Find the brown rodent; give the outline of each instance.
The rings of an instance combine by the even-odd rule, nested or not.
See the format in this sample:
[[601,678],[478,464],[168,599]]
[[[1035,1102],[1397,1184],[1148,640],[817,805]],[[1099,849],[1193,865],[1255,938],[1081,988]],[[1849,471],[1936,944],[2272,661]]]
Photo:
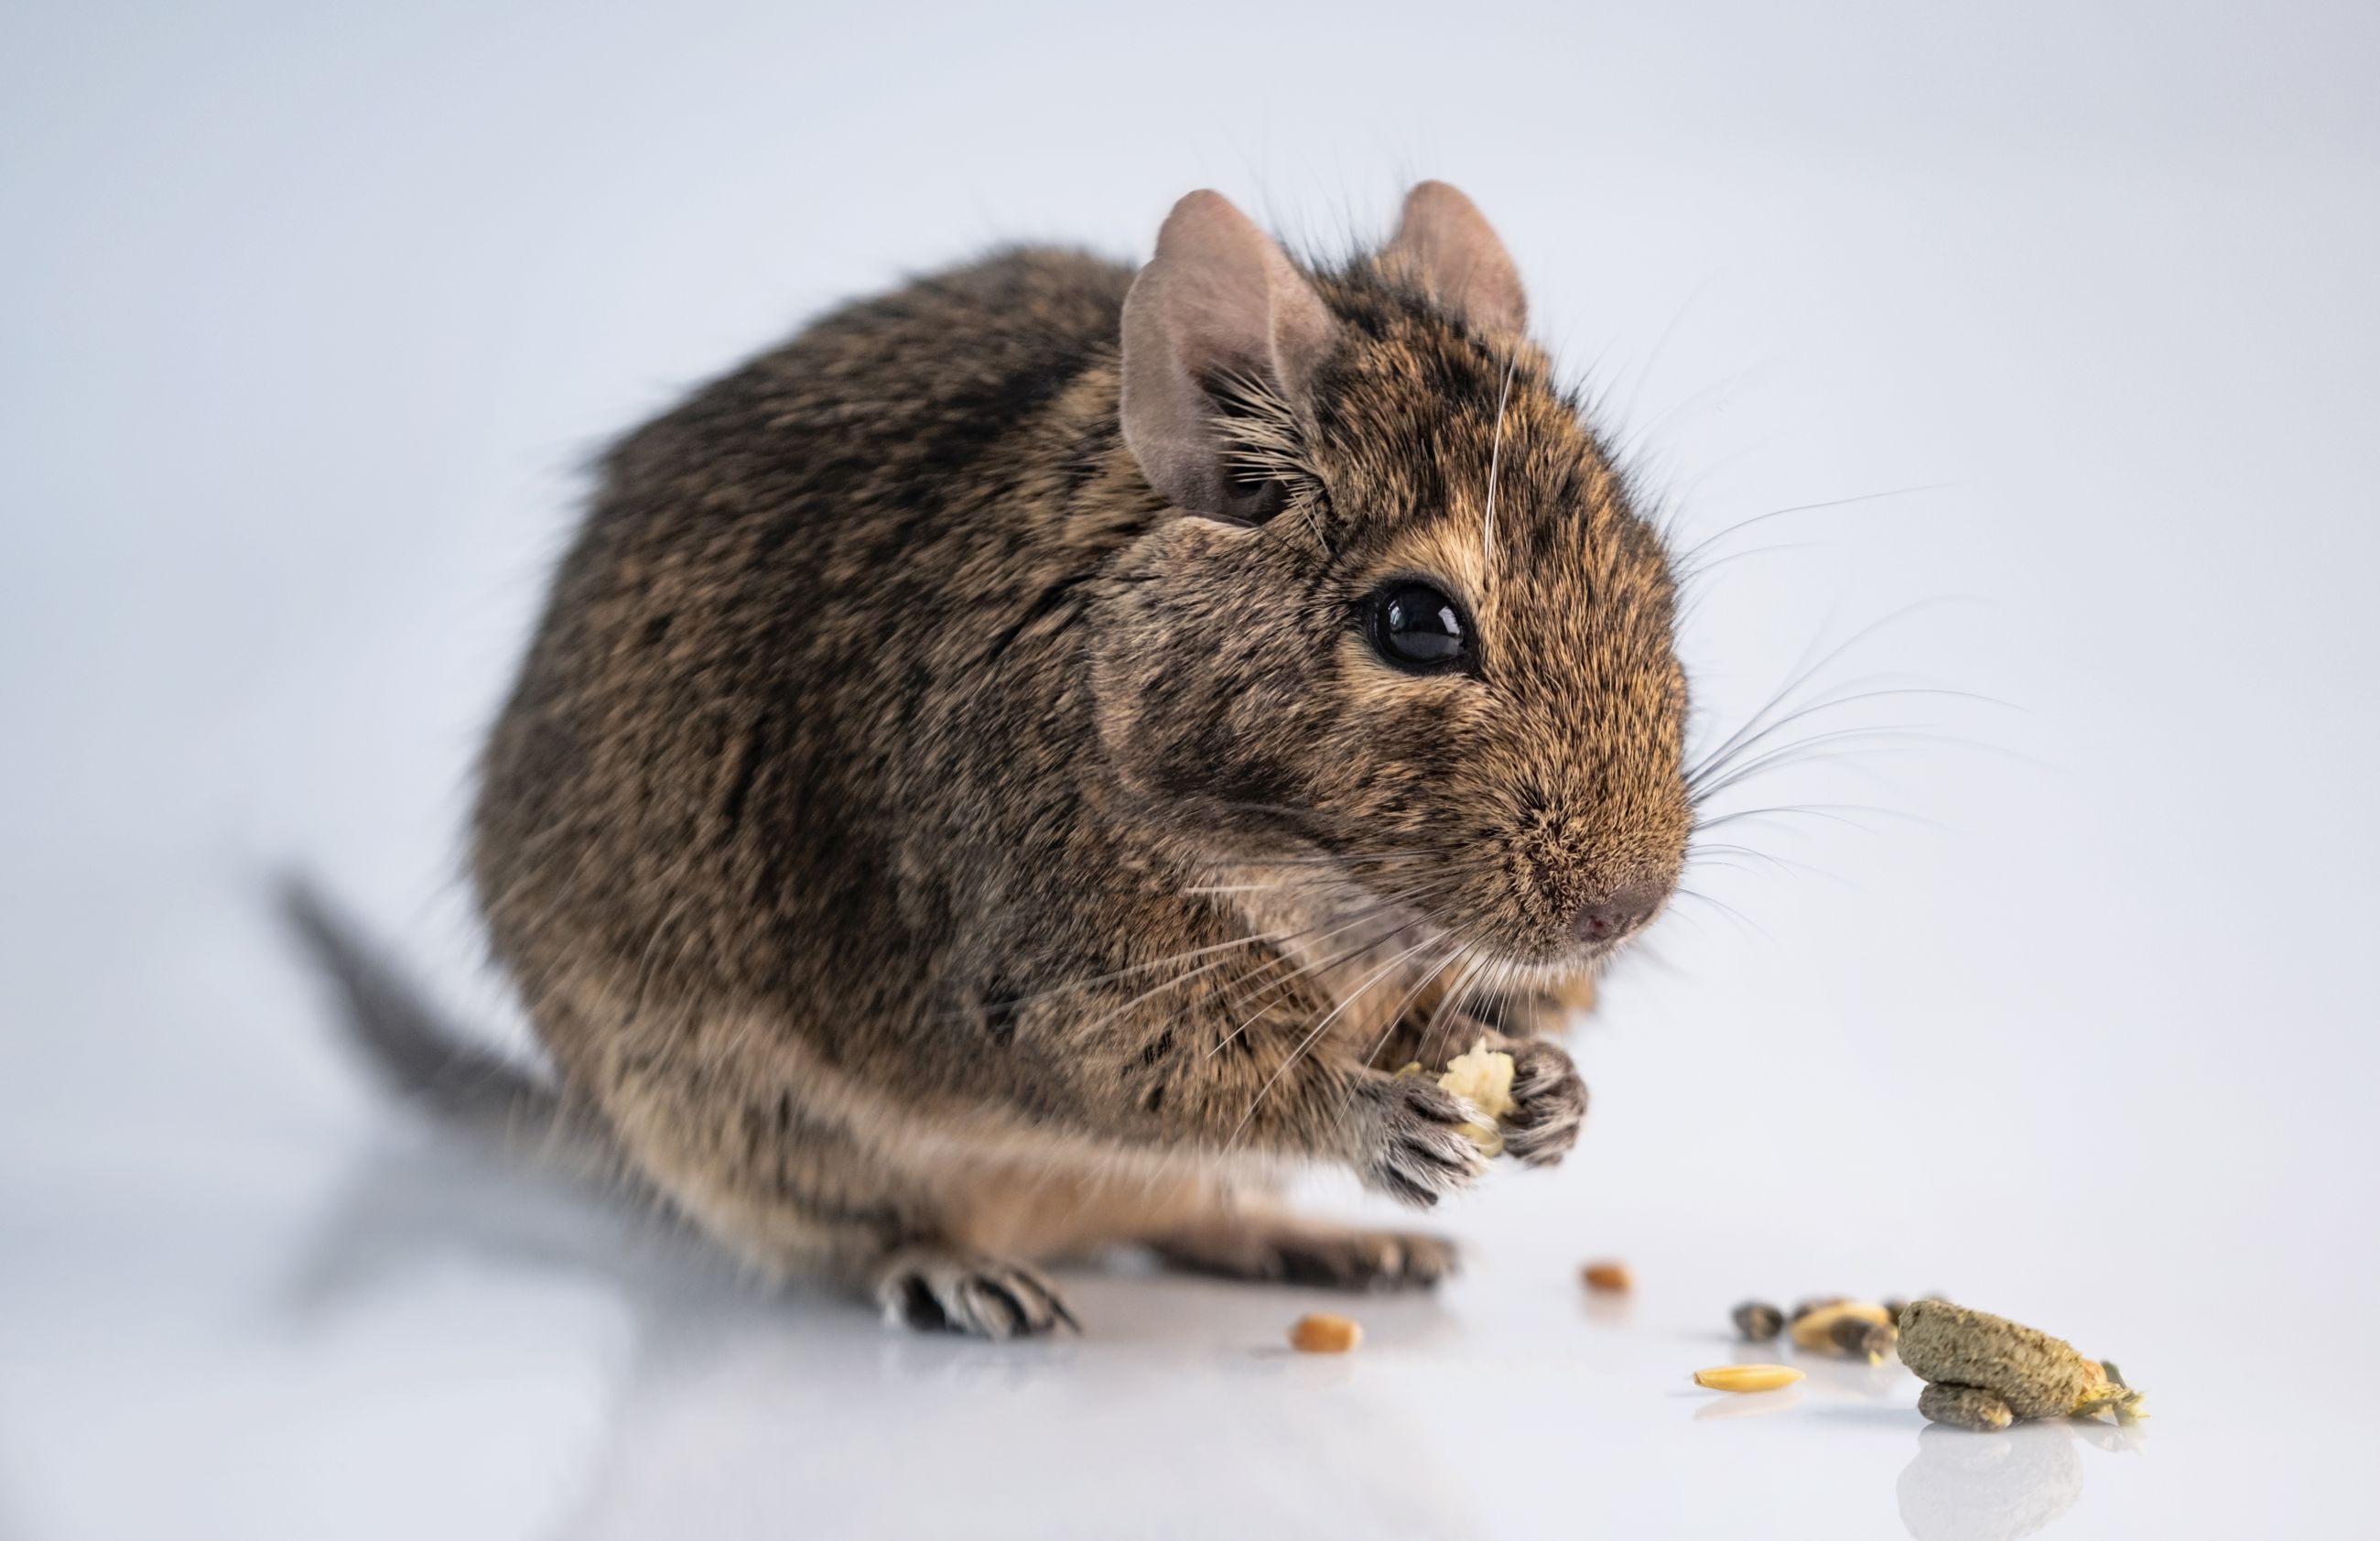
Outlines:
[[1442,1062],[1483,1036],[1519,1060],[1507,1148],[1529,1165],[1557,1162],[1574,1141],[1586,1094],[1568,1057],[1533,1029],[1670,895],[1691,829],[1669,558],[1544,354],[1524,336],[1523,289],[1502,244],[1458,190],[1422,183],[1386,247],[1327,270],[1299,265],[1217,193],[1184,197],[1140,272],[1067,251],[1015,250],[833,312],[619,444],[486,754],[473,865],[496,957],[516,981],[568,1089],[654,1188],[754,1265],[846,1280],[906,1323],[1006,1337],[1068,1318],[1034,1260],[1124,1241],[1207,1271],[1353,1285],[1431,1284],[1454,1262],[1445,1241],[1307,1223],[1269,1202],[1278,1173],[1333,1162],[1410,1205],[1427,1207],[1482,1171],[1461,1101],[1398,1065]]

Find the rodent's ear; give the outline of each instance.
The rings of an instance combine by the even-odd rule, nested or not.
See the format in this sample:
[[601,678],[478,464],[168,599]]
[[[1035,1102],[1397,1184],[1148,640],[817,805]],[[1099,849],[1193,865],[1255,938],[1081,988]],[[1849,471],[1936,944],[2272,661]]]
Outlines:
[[1248,485],[1232,474],[1231,443],[1221,428],[1226,400],[1235,386],[1255,386],[1293,402],[1304,394],[1315,369],[1335,344],[1339,325],[1313,287],[1275,243],[1220,193],[1200,190],[1180,200],[1162,226],[1154,257],[1139,273],[1124,302],[1122,324],[1122,423],[1123,438],[1152,486],[1171,502],[1189,512],[1225,519],[1260,519],[1279,503],[1278,488]]
[[1398,231],[1380,254],[1380,265],[1415,282],[1439,304],[1462,317],[1474,329],[1488,332],[1521,332],[1526,322],[1526,300],[1518,271],[1494,230],[1467,196],[1447,183],[1432,180],[1419,183],[1407,194]]

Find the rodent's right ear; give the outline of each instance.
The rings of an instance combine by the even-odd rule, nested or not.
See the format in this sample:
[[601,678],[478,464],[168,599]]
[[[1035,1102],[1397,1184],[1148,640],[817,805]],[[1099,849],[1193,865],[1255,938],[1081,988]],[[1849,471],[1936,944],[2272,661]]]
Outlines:
[[1339,326],[1319,295],[1274,241],[1220,193],[1200,190],[1180,200],[1161,228],[1154,258],[1140,271],[1124,302],[1122,325],[1122,424],[1124,440],[1152,486],[1171,502],[1190,512],[1225,520],[1261,517],[1270,490],[1248,487],[1232,474],[1231,445],[1223,430],[1223,401],[1235,390],[1253,386],[1292,402],[1304,394],[1315,369],[1335,345]]

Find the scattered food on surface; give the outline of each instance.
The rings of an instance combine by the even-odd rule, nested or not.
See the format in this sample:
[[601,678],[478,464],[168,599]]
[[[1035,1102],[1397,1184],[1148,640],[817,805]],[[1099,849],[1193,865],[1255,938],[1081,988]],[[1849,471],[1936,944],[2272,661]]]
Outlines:
[[1806,1299],[1796,1303],[1789,1316],[1789,1323],[1797,1323],[1816,1311],[1842,1303],[1850,1298],[1839,1295]]
[[[1805,1312],[1798,1309],[1791,1326],[1791,1336],[1797,1348],[1823,1352],[1866,1352],[1864,1347],[1853,1347],[1867,1327],[1892,1327],[1883,1306],[1871,1302],[1841,1300],[1813,1306]],[[1837,1336],[1840,1324],[1851,1323],[1854,1330],[1848,1337]]]
[[1633,1273],[1626,1264],[1616,1261],[1605,1260],[1589,1264],[1583,1270],[1583,1279],[1587,1287],[1597,1291],[1624,1292],[1633,1290]]
[[1828,1334],[1832,1346],[1849,1356],[1865,1358],[1871,1364],[1879,1364],[1895,1351],[1898,1333],[1887,1307],[1888,1319],[1882,1322],[1871,1321],[1854,1315],[1841,1315],[1833,1321]]
[[1774,1340],[1783,1329],[1785,1319],[1783,1312],[1773,1304],[1760,1301],[1748,1301],[1734,1308],[1731,1318],[1740,1336],[1748,1341],[1764,1342]]
[[1360,1325],[1350,1318],[1333,1314],[1317,1313],[1302,1316],[1293,1327],[1288,1339],[1294,1350],[1307,1353],[1345,1353],[1361,1343],[1362,1332]]
[[1693,1378],[1697,1384],[1709,1388],[1731,1392],[1756,1392],[1775,1389],[1799,1382],[1804,1378],[1803,1371],[1785,1365],[1755,1364],[1721,1366],[1694,1372]]
[[2108,1415],[2124,1424],[2143,1418],[2142,1397],[2108,1367],[2083,1356],[2064,1340],[1995,1315],[1932,1299],[1912,1303],[1900,1315],[1899,1352],[1904,1364],[1929,1383],[1919,1400],[1919,1411],[1933,1421],[1973,1428],[1998,1429],[2016,1419]]

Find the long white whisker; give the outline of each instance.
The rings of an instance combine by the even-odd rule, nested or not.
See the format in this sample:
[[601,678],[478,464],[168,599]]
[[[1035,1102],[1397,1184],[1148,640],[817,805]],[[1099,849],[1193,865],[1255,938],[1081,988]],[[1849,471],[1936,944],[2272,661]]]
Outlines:
[[[1361,1061],[1366,1068],[1376,1068],[1371,1064],[1402,1022],[1406,1009],[1451,966],[1464,955],[1464,947],[1459,942],[1449,948],[1445,954],[1424,971],[1419,980],[1390,1012],[1381,1033]],[[1339,1104],[1338,1118],[1342,1120],[1359,1088],[1359,1083],[1353,1082]]]
[[1511,386],[1517,362],[1516,355],[1508,361],[1501,386],[1491,444],[1491,459],[1483,527],[1483,585],[1493,569],[1494,517],[1500,469],[1500,447],[1503,435]]
[[1338,1017],[1374,985],[1409,959],[1438,942],[1438,937],[1428,937],[1400,953],[1368,977],[1328,1013],[1321,1020],[1260,1088],[1243,1119],[1224,1145],[1227,1150],[1232,1146],[1253,1119],[1265,1097],[1279,1081],[1306,1052]]
[[[1391,930],[1385,937],[1365,939],[1330,958],[1305,962],[1268,985],[1251,999],[1261,1003],[1300,980],[1318,975],[1367,951],[1420,923],[1418,919]],[[1415,903],[1424,898],[1432,897],[1453,886],[1451,880],[1411,892],[1394,901],[1385,902],[1327,933],[1317,941],[1325,941],[1370,920],[1398,905]],[[1220,1039],[1207,1053],[1210,1058],[1242,1035],[1263,1014],[1264,1007],[1260,1003],[1232,1032]],[[1284,951],[1269,963],[1260,967],[1241,982],[1243,985],[1252,985],[1266,972],[1293,960],[1292,954]]]

